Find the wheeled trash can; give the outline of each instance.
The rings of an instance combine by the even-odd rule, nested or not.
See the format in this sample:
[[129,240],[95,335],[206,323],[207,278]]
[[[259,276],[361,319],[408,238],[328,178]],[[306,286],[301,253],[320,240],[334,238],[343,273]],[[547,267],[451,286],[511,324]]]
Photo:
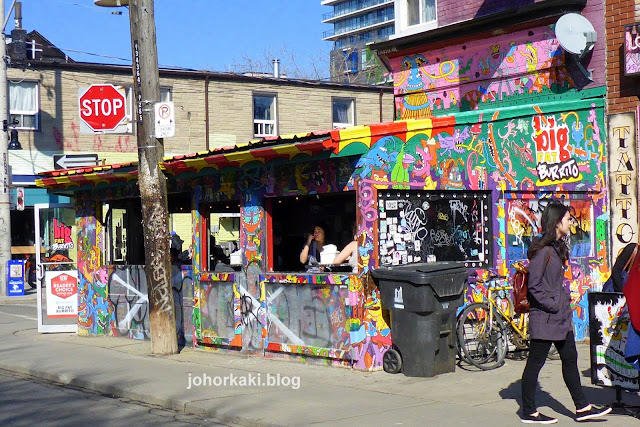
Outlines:
[[372,274],[380,290],[382,307],[389,310],[391,314],[391,329],[393,342],[401,357],[402,372],[407,376],[416,377],[429,377],[455,370],[456,356],[456,313],[458,308],[463,305],[464,295],[468,274],[464,262],[435,262],[410,264],[401,266],[379,267]]

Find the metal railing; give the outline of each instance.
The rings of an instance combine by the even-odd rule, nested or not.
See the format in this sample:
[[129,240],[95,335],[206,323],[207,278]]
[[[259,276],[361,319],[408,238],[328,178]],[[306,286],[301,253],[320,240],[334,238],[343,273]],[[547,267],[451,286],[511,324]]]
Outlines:
[[336,8],[334,5],[334,10],[330,12],[323,14],[322,19],[324,21],[334,18],[342,16],[365,9],[371,7],[379,5],[387,4],[391,5],[395,2],[392,0],[357,0],[349,2],[349,6],[344,8]]

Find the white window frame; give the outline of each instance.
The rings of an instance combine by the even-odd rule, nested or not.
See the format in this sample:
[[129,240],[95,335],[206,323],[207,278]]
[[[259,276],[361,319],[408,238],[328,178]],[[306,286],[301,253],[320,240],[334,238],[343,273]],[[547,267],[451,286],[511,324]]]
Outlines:
[[[355,111],[356,103],[355,98],[337,97],[332,97],[332,111],[331,109],[333,129],[340,128],[344,128],[352,126],[355,126],[356,122],[355,120],[356,116]],[[351,110],[350,119],[351,123],[347,123],[337,122],[333,121],[334,119],[333,115],[334,111],[333,112],[336,101],[342,101],[342,102],[346,101],[351,103]]]
[[173,92],[171,87],[162,87],[161,85],[160,90],[160,98],[159,102],[169,102],[173,101]]
[[[395,34],[390,36],[389,39],[391,40],[402,37],[423,32],[434,29],[438,27],[438,0],[435,0],[435,4],[436,16],[434,20],[413,25],[408,24],[409,21],[408,0],[396,0],[395,5]],[[422,8],[422,4],[420,4],[420,9]]]
[[[22,130],[40,130],[40,122],[39,118],[40,112],[40,103],[39,90],[40,86],[39,81],[29,80],[22,80],[18,82],[9,80],[9,99],[7,100],[9,109],[9,127],[13,129]],[[33,83],[35,87],[35,103],[36,107],[35,110],[11,110],[10,93],[12,84],[18,84],[20,83]],[[34,127],[28,126],[23,126],[25,116],[34,116]],[[19,116],[21,117],[19,125],[13,126],[12,123],[11,116]]]
[[[253,93],[252,98],[252,105],[253,127],[252,134],[253,132],[254,137],[266,137],[278,135],[278,99],[277,94],[269,93]],[[254,106],[256,97],[269,98],[273,98],[273,118],[270,120],[256,119]],[[272,126],[273,131],[270,133],[266,131],[269,126]]]
[[125,86],[126,90],[126,97],[128,106],[126,114],[127,128],[126,134],[133,134],[134,132],[135,115],[134,106],[134,88],[131,86]]

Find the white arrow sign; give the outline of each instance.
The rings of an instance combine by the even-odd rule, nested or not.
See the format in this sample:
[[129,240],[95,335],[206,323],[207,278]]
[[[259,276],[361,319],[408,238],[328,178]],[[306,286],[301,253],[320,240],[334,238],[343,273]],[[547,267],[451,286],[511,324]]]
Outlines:
[[80,155],[69,154],[65,155],[53,155],[54,165],[54,169],[65,169],[77,167],[90,166],[94,166],[98,164],[98,154],[88,154]]

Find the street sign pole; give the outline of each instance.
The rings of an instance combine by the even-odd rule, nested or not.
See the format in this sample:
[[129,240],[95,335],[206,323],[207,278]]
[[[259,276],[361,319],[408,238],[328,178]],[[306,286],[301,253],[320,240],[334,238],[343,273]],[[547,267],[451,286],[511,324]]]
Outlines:
[[[7,264],[11,257],[11,229],[9,189],[10,181],[8,150],[7,126],[9,121],[8,106],[7,66],[6,57],[6,42],[5,29],[8,18],[15,3],[14,0],[8,14],[4,21],[1,29],[0,46],[0,295],[4,297],[7,293]],[[0,0],[0,11],[2,11],[0,19],[4,17],[5,5],[4,0]]]

